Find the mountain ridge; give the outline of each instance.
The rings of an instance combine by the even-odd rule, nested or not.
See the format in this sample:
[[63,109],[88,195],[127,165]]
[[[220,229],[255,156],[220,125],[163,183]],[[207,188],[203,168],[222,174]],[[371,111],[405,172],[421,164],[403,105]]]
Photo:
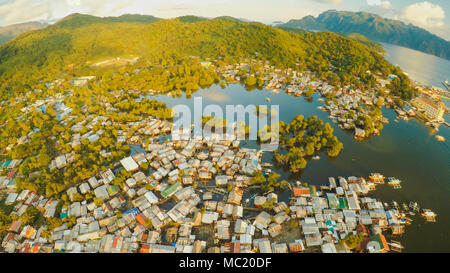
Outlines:
[[310,16],[306,16],[301,19],[293,19],[281,26],[293,28],[299,28],[312,31],[328,31],[347,34],[356,33],[362,34],[371,40],[379,42],[384,42],[406,47],[434,55],[445,59],[450,60],[450,42],[426,30],[411,24],[406,24],[399,20],[387,19],[375,14],[366,12],[358,12],[327,10],[316,17]]
[[48,25],[49,24],[38,22],[27,22],[25,23],[15,24],[2,27],[0,27],[0,45],[14,38],[23,33],[31,30],[35,30],[47,27]]

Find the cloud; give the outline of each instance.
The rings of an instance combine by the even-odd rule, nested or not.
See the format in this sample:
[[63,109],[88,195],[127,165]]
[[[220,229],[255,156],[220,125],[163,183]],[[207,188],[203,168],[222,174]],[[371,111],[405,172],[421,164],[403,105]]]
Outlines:
[[49,19],[51,16],[51,12],[49,12],[49,6],[51,2],[50,0],[40,0],[36,1],[26,0],[15,0],[4,3],[0,5],[0,24],[11,24],[19,22],[29,21],[33,21]]
[[390,9],[392,5],[391,6],[391,2],[387,1],[382,1],[380,4],[380,6],[386,9]]
[[424,2],[416,3],[406,7],[402,9],[399,18],[405,21],[424,28],[431,28],[444,27],[445,13],[441,6],[426,1]]
[[79,0],[68,0],[66,1],[69,6],[79,6],[81,5],[81,1]]
[[374,0],[367,0],[367,5],[374,7],[378,7],[384,9],[390,9],[392,6],[390,1]]
[[[0,0],[0,25],[5,25],[24,22],[35,21],[50,21],[62,18],[72,13],[82,13],[100,16],[114,16],[122,14],[122,12],[138,1],[134,0],[49,0],[16,0],[4,1]],[[144,1],[140,4],[144,5]]]
[[172,5],[162,6],[157,8],[157,11],[170,11],[183,10],[187,10],[195,8],[196,6],[189,4],[179,4],[177,5]]
[[342,0],[313,0],[313,1],[327,4],[331,4],[338,5],[342,3],[344,1]]

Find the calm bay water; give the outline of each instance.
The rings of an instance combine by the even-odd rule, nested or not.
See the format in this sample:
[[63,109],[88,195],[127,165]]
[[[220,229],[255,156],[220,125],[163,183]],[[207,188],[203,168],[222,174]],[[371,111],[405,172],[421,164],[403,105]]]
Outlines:
[[404,71],[408,73],[411,78],[423,84],[444,88],[441,83],[442,81],[447,79],[450,80],[450,61],[439,57],[411,49],[391,44],[381,43],[386,51],[387,52],[386,59],[394,65],[400,66]]
[[[387,53],[385,57],[388,61],[395,65],[397,65],[410,76],[410,78],[428,86],[434,86],[446,90],[441,82],[447,79],[450,80],[450,61],[439,57],[411,49],[391,44],[381,43],[385,49]],[[443,100],[446,105],[450,108],[450,100]]]
[[[328,118],[328,113],[316,109],[323,103],[316,100],[320,97],[317,93],[309,100],[303,97],[294,97],[286,94],[282,91],[276,95],[264,90],[249,91],[239,84],[233,84],[223,89],[218,86],[200,90],[187,99],[184,94],[176,98],[163,95],[152,97],[166,103],[169,108],[181,103],[193,109],[193,97],[203,97],[203,108],[210,104],[220,105],[224,111],[227,104],[258,105],[280,105],[280,120],[289,122],[300,113],[306,117],[314,115],[331,124],[337,136],[344,144],[344,150],[336,159],[329,159],[325,152],[320,153],[321,159],[317,161],[311,160],[302,174],[294,176],[281,168],[274,166],[274,170],[291,181],[299,181],[317,185],[328,185],[328,177],[347,176],[353,175],[366,177],[372,172],[379,172],[388,177],[393,176],[403,181],[401,190],[395,190],[387,185],[381,185],[371,195],[385,202],[397,201],[401,202],[417,201],[422,208],[430,208],[438,214],[437,223],[428,223],[418,216],[413,216],[413,223],[407,227],[404,236],[397,238],[405,247],[405,252],[450,252],[450,208],[449,204],[450,198],[450,128],[441,126],[438,133],[446,138],[446,142],[437,142],[434,137],[436,133],[417,120],[395,122],[396,113],[390,109],[383,109],[384,116],[389,119],[389,124],[385,125],[381,135],[362,142],[353,141],[353,135],[342,130]],[[388,53],[387,59],[405,70],[412,78],[425,84],[438,86],[440,82],[450,70],[450,62],[419,52],[391,45],[384,45]],[[272,162],[273,154],[267,152],[263,154],[263,162]],[[243,141],[242,146],[251,147],[255,144]],[[289,193],[285,192],[280,195],[286,198]],[[270,97],[270,104],[265,100]]]

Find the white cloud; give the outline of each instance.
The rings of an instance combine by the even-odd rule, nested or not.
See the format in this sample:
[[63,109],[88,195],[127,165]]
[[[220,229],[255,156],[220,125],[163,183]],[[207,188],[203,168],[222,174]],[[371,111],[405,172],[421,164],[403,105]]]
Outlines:
[[370,6],[378,6],[385,9],[390,9],[391,7],[392,6],[390,1],[373,0],[367,0],[367,4]]
[[333,4],[337,5],[343,2],[343,0],[315,0],[313,1],[329,4]]
[[361,9],[362,10],[371,13],[377,14],[385,18],[394,18],[397,13],[398,15],[398,11],[393,8],[392,5],[390,1],[374,0],[366,0],[366,5],[365,3]]
[[19,22],[41,20],[49,19],[51,15],[48,11],[49,11],[50,0],[41,0],[37,1],[25,0],[14,0],[0,5],[0,24],[11,24]]
[[67,4],[70,6],[79,6],[81,5],[81,1],[79,0],[67,0]]
[[406,7],[401,11],[399,18],[403,20],[423,28],[430,28],[443,27],[444,25],[445,13],[441,6],[426,1],[424,2],[416,3]]
[[390,1],[382,1],[380,4],[380,6],[386,9],[390,9],[391,7],[392,6]]
[[11,0],[4,3],[0,1],[0,25],[5,25],[24,22],[59,19],[72,13],[82,13],[100,16],[112,16],[121,14],[121,11],[132,5],[136,1],[130,0],[62,0]]

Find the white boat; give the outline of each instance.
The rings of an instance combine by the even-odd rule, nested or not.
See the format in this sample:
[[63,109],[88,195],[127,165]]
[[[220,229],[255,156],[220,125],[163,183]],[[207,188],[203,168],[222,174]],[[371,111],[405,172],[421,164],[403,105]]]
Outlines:
[[432,211],[428,209],[423,209],[423,213],[420,215],[426,219],[426,221],[431,222],[436,222],[436,221],[435,217],[436,219],[437,214]]

